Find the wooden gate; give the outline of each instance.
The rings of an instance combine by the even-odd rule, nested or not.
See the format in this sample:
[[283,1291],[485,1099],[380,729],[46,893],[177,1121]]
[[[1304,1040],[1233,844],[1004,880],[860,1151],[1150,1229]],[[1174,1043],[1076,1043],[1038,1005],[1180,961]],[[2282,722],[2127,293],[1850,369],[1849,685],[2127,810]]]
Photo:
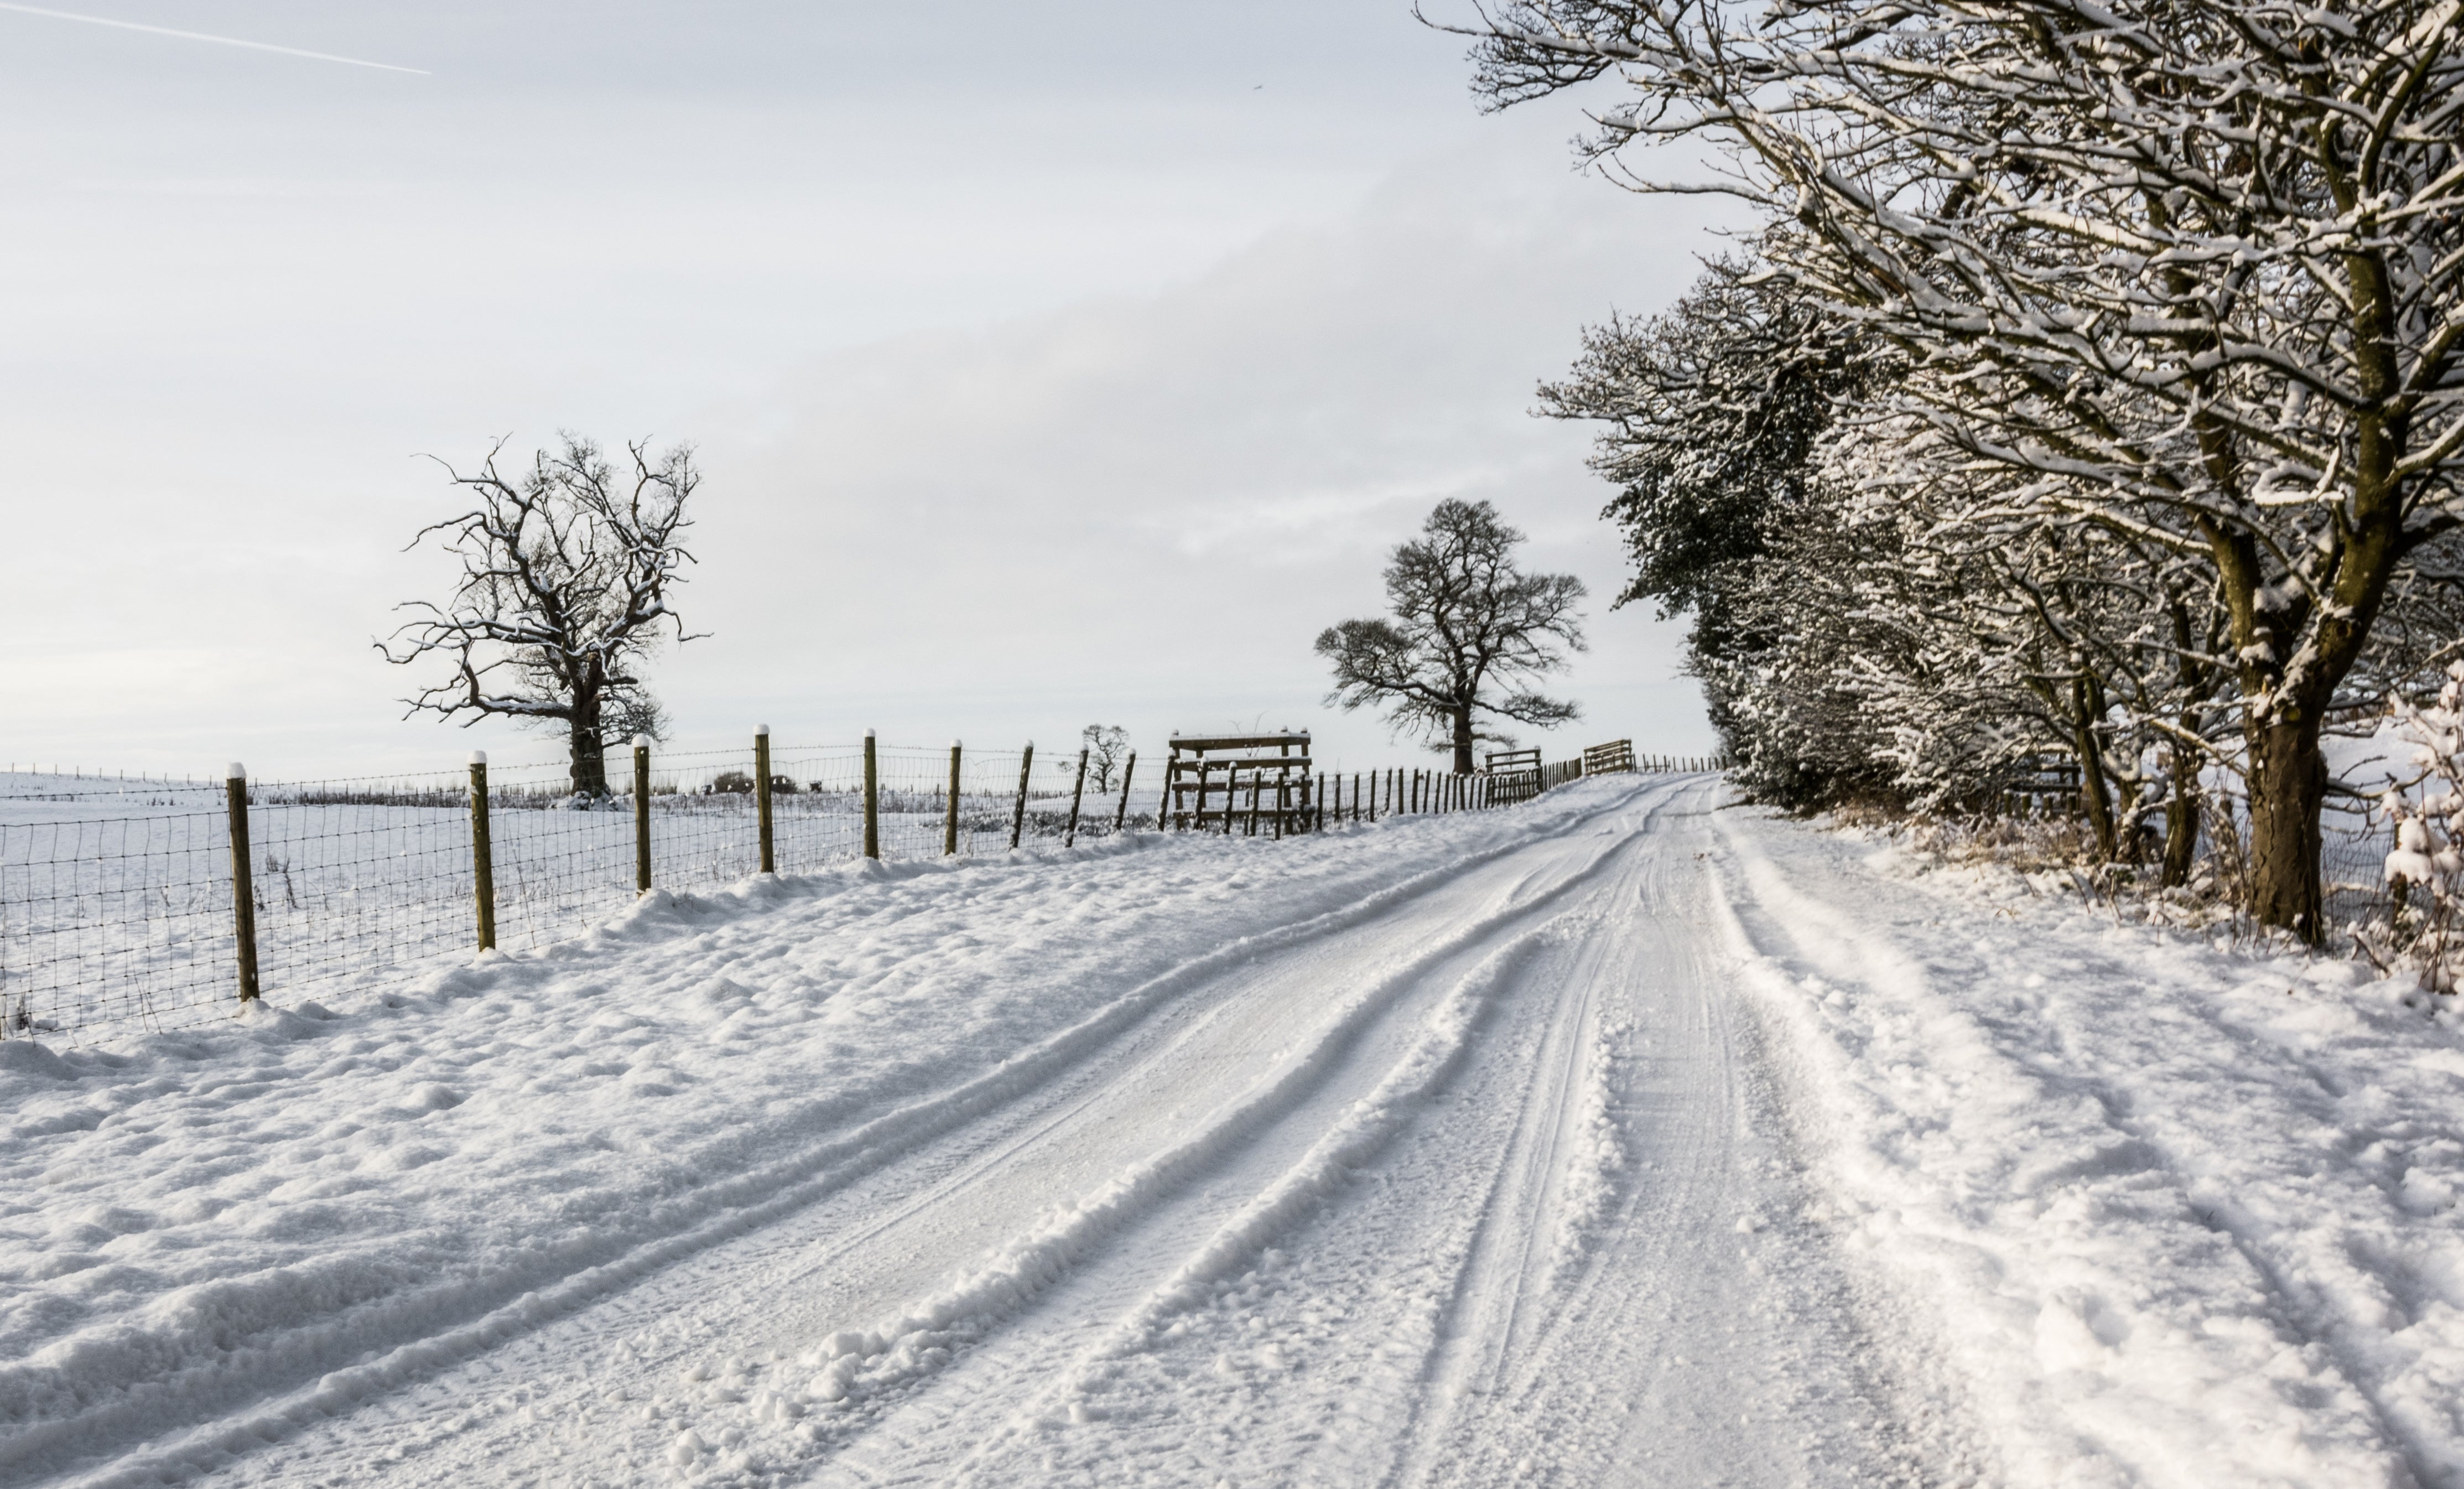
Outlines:
[[1634,771],[1637,767],[1630,739],[1585,747],[1582,756],[1582,774],[1586,776]]
[[1256,836],[1262,828],[1275,837],[1306,832],[1313,825],[1315,782],[1311,774],[1310,736],[1303,731],[1255,735],[1171,737],[1158,825],[1168,830],[1220,831]]
[[1488,799],[1491,805],[1502,806],[1517,804],[1536,798],[1542,791],[1542,752],[1537,748],[1489,752],[1485,757],[1490,782]]

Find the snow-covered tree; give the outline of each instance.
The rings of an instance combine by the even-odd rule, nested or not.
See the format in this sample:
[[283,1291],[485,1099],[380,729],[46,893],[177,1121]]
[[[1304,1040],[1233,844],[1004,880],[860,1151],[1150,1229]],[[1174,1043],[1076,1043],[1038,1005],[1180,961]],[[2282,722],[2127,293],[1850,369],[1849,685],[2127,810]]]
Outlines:
[[2382,800],[2394,827],[2395,846],[2384,863],[2387,880],[2400,890],[2419,890],[2428,902],[2419,909],[2424,923],[2418,945],[2422,953],[2425,982],[2438,992],[2453,993],[2457,988],[2453,943],[2459,903],[2464,903],[2464,661],[2453,662],[2437,698],[2417,708],[2400,697],[2393,701],[2400,733],[2413,745],[2420,798],[2409,799],[2402,789],[2391,789]]
[[[1794,807],[1883,790],[1934,806],[1993,798],[2035,757],[2059,751],[2079,760],[2093,834],[2107,858],[2135,851],[2136,811],[2166,798],[2171,877],[2187,876],[2196,791],[2170,794],[2140,765],[2149,744],[2129,714],[2158,704],[2178,672],[2159,612],[2167,602],[2188,610],[2171,553],[2051,520],[2043,510],[2011,503],[2012,473],[1947,448],[1924,425],[1877,405],[1910,374],[1885,347],[1749,258],[1719,262],[1664,315],[1593,328],[1571,379],[1540,389],[1545,412],[1602,423],[1593,465],[1622,489],[1604,513],[1623,530],[1636,571],[1622,601],[1646,596],[1694,616],[1689,660],[1749,789]],[[1786,654],[1787,705],[1763,709],[1754,699]],[[1810,707],[1824,721],[1817,730],[1797,722]]]
[[[1617,319],[1585,332],[1582,354],[1567,380],[1541,386],[1541,411],[1553,417],[1600,422],[1592,467],[1620,489],[1602,514],[1620,528],[1634,570],[1614,607],[1650,598],[1663,618],[1691,614],[1689,648],[1696,670],[1770,643],[1743,628],[1737,609],[1778,542],[1817,502],[1810,456],[1839,405],[1887,375],[1871,349],[1786,286],[1756,277],[1751,260],[1718,261],[1668,312],[1645,320]],[[1727,714],[1727,694],[1714,686],[1705,693],[1713,721],[1733,752],[1749,752]]]
[[2226,615],[2252,817],[2252,908],[2262,922],[2321,936],[2320,809],[2328,783],[2320,743],[2409,555],[2454,526],[2464,446],[2464,34],[2454,0],[2395,0],[2356,11],[2246,0],[2087,5],[2075,0],[1801,0],[1769,9],[1661,4],[1655,0],[1509,0],[1464,28],[1478,35],[1479,87],[1499,106],[1612,76],[1626,93],[1596,115],[1594,159],[1639,188],[1626,146],[1689,137],[1717,145],[1726,167],[1697,188],[1741,196],[1788,227],[1766,250],[1777,274],[1928,371],[1897,397],[1954,448],[2019,473],[2048,511],[2171,548],[2197,562]]
[[1383,577],[1393,617],[1347,620],[1321,633],[1314,649],[1331,662],[1335,685],[1327,699],[1348,709],[1381,705],[1396,727],[1421,733],[1451,753],[1456,773],[1471,773],[1477,743],[1499,738],[1480,725],[1483,718],[1549,727],[1577,719],[1579,706],[1524,688],[1503,691],[1562,669],[1585,645],[1576,608],[1587,589],[1574,575],[1526,574],[1511,553],[1526,535],[1501,522],[1491,502],[1441,501],[1423,523],[1422,536],[1397,546]]
[[681,544],[687,501],[699,480],[686,445],[654,456],[646,442],[627,445],[633,471],[622,478],[592,442],[566,433],[558,451],[537,451],[528,470],[510,479],[497,470],[500,440],[473,476],[446,467],[450,478],[477,500],[473,509],[422,529],[412,545],[433,535],[459,560],[462,574],[448,603],[410,602],[400,608],[421,613],[377,648],[392,662],[407,666],[439,655],[451,663],[451,677],[407,700],[411,709],[472,722],[494,715],[561,726],[568,739],[572,787],[581,795],[607,794],[603,749],[611,725],[655,735],[662,717],[644,688],[639,666],[671,625],[678,641],[689,639],[669,600],[692,556]]

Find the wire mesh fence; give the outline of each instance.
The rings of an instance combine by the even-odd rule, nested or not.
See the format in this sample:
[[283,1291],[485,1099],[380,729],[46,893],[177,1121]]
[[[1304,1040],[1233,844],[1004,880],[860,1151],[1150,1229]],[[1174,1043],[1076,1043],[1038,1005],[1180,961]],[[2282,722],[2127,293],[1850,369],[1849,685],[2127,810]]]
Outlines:
[[[231,1015],[239,989],[231,804],[225,784],[51,779],[17,775],[0,797],[0,1035],[80,1038],[120,1031],[165,1032]],[[457,771],[428,776],[248,783],[243,790],[258,985],[296,995],[473,948],[477,915],[471,777]],[[729,884],[760,867],[758,761],[748,749],[657,754],[638,797],[628,752],[610,752],[608,797],[578,798],[565,762],[493,768],[487,784],[496,945],[537,948],[631,903],[642,880],[640,810],[647,803],[649,883],[677,890]],[[1026,751],[881,746],[872,751],[875,851],[893,860],[976,855],[1058,839],[1085,841],[1154,824],[1128,797],[1135,779],[1118,767],[1091,773],[1082,788],[1076,752],[1032,759]],[[866,852],[866,748],[844,744],[774,748],[769,763],[773,866],[790,874],[849,860]]]
[[[170,1031],[230,1016],[239,1007],[242,951],[234,889],[233,821],[245,820],[256,986],[293,999],[474,949],[481,934],[473,772],[242,784],[236,815],[229,783],[9,776],[0,791],[0,1035],[83,1040],[115,1033]],[[1165,770],[1155,762],[944,746],[772,744],[746,748],[650,754],[609,752],[606,796],[577,795],[566,762],[490,767],[485,778],[491,926],[499,948],[539,948],[631,904],[643,884],[686,891],[733,883],[760,870],[764,795],[777,872],[808,872],[868,855],[907,861],[1094,840],[1158,826]],[[1313,779],[1304,801],[1320,825],[1497,804],[1486,789],[1422,771],[1396,769]]]

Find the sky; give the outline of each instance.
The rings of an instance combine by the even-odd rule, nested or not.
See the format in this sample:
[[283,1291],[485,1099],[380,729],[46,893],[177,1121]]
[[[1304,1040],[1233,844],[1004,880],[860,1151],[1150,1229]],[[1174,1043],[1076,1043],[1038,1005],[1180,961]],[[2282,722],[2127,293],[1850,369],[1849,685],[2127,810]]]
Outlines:
[[56,10],[387,64],[392,71],[0,9],[0,101],[13,147],[0,158],[0,471],[13,541],[0,546],[0,762],[210,776],[235,757],[268,780],[451,769],[476,744],[504,761],[554,759],[556,742],[493,722],[467,730],[402,713],[419,679],[376,654],[403,600],[445,598],[453,566],[412,535],[458,508],[437,458],[470,468],[503,435],[517,457],[559,432],[693,444],[703,472],[680,611],[700,638],[663,650],[650,671],[679,748],[732,744],[766,722],[781,740],[1071,744],[1085,722],[1120,723],[1141,741],[1236,725],[1312,729],[1319,756],[1353,767],[1433,760],[1369,715],[1328,706],[1318,631],[1381,610],[1384,558],[1443,498],[1486,499],[1529,537],[1526,565],[1585,579],[1592,647],[1551,689],[1583,703],[1583,722],[1528,739],[1556,755],[1609,738],[1669,753],[1712,747],[1675,624],[1610,602],[1625,569],[1582,429],[1532,417],[1534,385],[1566,370],[1585,324],[1666,304],[1717,247],[1718,206],[1629,194],[1573,168],[1573,101],[1482,116],[1461,46],[1392,0],[888,7],[729,3],[361,6],[238,0],[111,0]]

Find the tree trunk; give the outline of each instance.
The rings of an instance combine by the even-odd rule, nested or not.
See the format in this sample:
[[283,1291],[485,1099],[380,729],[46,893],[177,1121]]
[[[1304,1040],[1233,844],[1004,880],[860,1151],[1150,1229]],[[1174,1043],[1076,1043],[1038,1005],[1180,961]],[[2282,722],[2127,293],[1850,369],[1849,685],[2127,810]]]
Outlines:
[[594,693],[577,697],[569,719],[569,771],[574,792],[595,799],[610,795],[606,779],[603,742],[600,736],[601,698]]
[[2197,758],[2185,746],[2177,744],[2168,750],[2169,794],[2166,806],[2166,839],[2161,879],[2162,887],[2178,887],[2187,883],[2195,859],[2200,818]]
[[2297,722],[2254,725],[2247,734],[2250,757],[2249,794],[2252,818],[2250,909],[2261,923],[2287,928],[2307,943],[2320,944],[2324,934],[2321,882],[2321,834],[2320,822],[2328,772],[2319,744],[2319,711],[2302,708]]
[[2071,684],[2071,721],[2074,731],[2073,745],[2079,770],[2082,806],[2092,830],[2100,860],[2110,864],[2120,859],[2120,841],[2101,744],[2095,726],[2102,715],[2102,690],[2082,678]]
[[1453,738],[1454,772],[1459,775],[1468,775],[1474,771],[1474,735],[1471,711],[1468,707],[1455,709],[1453,719]]

